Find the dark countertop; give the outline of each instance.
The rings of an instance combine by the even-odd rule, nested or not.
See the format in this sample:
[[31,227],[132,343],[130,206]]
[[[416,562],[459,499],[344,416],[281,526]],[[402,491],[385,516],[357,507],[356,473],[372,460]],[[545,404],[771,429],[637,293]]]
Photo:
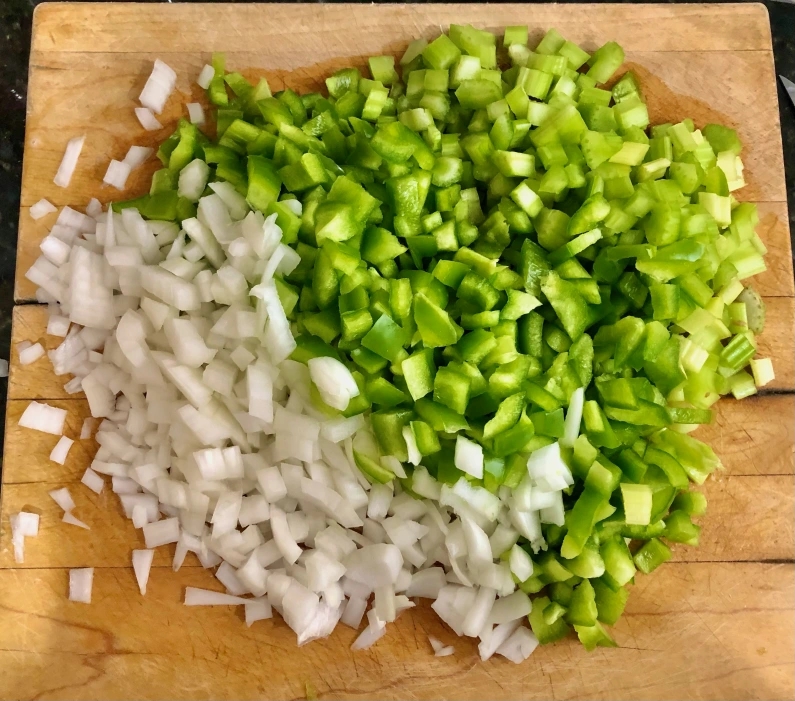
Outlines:
[[[41,0],[0,0],[0,358],[9,358],[13,289],[23,150],[29,50],[33,9]],[[791,0],[766,0],[765,4],[769,11],[773,38],[776,72],[795,81],[795,2]],[[779,96],[791,235],[795,233],[795,109],[779,82]],[[6,395],[6,382],[0,379],[0,427],[4,422]],[[2,432],[0,432],[0,451],[2,447]]]

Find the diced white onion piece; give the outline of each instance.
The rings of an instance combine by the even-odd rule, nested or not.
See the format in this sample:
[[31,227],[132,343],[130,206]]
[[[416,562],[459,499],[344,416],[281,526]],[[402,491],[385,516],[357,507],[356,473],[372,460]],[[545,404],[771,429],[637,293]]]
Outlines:
[[568,447],[573,447],[579,433],[584,405],[584,389],[580,386],[572,394],[566,414],[564,425],[564,434],[560,441],[561,445]]
[[470,518],[464,517],[461,519],[467,552],[467,558],[470,570],[475,571],[480,569],[488,565],[493,561],[491,547],[488,536],[483,529]]
[[345,574],[346,568],[339,562],[335,560],[322,550],[313,550],[309,555],[304,562],[306,567],[308,588],[316,592],[320,592],[328,588],[331,584],[335,583]]
[[[250,208],[246,200],[234,187],[231,183],[224,181],[216,181],[208,185],[227,207],[231,218],[235,221],[243,220],[250,213]],[[249,249],[251,249],[250,243],[243,235],[242,239],[249,245]],[[231,253],[231,243],[230,245],[230,255]]]
[[341,618],[342,623],[356,630],[359,628],[367,606],[367,599],[356,596],[351,596],[348,600]]
[[533,572],[533,563],[528,553],[518,545],[514,544],[511,549],[509,556],[509,564],[511,571],[517,578],[520,582],[524,582],[532,576]]
[[351,646],[351,650],[360,650],[367,649],[380,639],[385,634],[386,630],[385,626],[381,626],[375,625],[371,622],[357,638]]
[[267,578],[269,573],[259,562],[256,554],[252,553],[241,567],[237,571],[237,576],[241,583],[245,586],[247,591],[258,597],[264,596],[267,592]]
[[492,628],[490,627],[487,635],[483,636],[478,647],[481,661],[485,661],[491,658],[495,654],[497,650],[514,632],[520,624],[519,619],[509,622],[500,624]]
[[430,567],[413,573],[410,585],[406,590],[406,595],[410,597],[417,597],[433,599],[437,598],[441,589],[446,585],[446,580],[444,570],[440,567]]
[[136,549],[132,551],[132,562],[135,575],[141,595],[145,595],[151,567],[154,555],[154,550],[150,549]]
[[73,138],[68,141],[65,152],[53,182],[58,186],[64,188],[68,187],[75,169],[86,137],[82,136]]
[[519,626],[508,639],[497,648],[496,652],[513,662],[519,664],[528,658],[537,647],[539,642],[530,630],[523,626]]
[[444,643],[437,638],[433,636],[429,635],[428,638],[432,648],[435,653],[444,648],[445,647]]
[[134,145],[129,148],[124,160],[122,161],[132,169],[134,169],[146,162],[154,152],[154,148]]
[[508,596],[497,599],[492,607],[489,618],[490,624],[499,624],[521,619],[527,616],[531,612],[532,606],[532,602],[524,592],[517,590]]
[[23,511],[16,514],[17,528],[17,532],[24,537],[36,537],[38,533],[40,519],[39,515],[35,513]]
[[292,564],[296,562],[302,551],[291,534],[285,513],[276,506],[271,506],[271,527],[275,542],[286,562]]
[[155,116],[151,109],[144,107],[136,107],[135,110],[136,117],[143,128],[148,131],[155,131],[163,128],[163,126]]
[[198,202],[199,199],[206,186],[210,170],[209,166],[202,159],[196,158],[185,166],[180,172],[178,182],[178,194],[188,199],[193,202]]
[[392,544],[376,544],[363,547],[349,554],[343,563],[347,568],[346,576],[368,586],[373,590],[380,586],[391,584],[396,582],[403,564],[403,557],[398,547]]
[[483,478],[483,467],[484,463],[483,448],[479,444],[464,437],[459,434],[456,438],[454,460],[456,468],[478,479]]
[[234,605],[240,605],[247,604],[252,600],[215,591],[192,587],[186,587],[184,604],[188,606]]
[[291,199],[287,200],[283,200],[282,202],[286,208],[293,212],[295,215],[300,217],[302,214],[302,203],[297,199]]
[[81,427],[80,440],[84,440],[90,438],[92,434],[93,428],[93,418],[85,418]]
[[180,532],[179,519],[175,517],[147,524],[143,528],[143,532],[147,549],[155,548],[166,544],[178,542]]
[[248,628],[256,621],[265,620],[272,618],[272,606],[266,598],[255,598],[257,599],[246,600],[245,607],[245,621]]
[[8,377],[8,371],[9,367],[8,360],[4,359],[0,359],[0,378],[4,378]]
[[205,115],[204,110],[201,104],[195,102],[193,103],[187,103],[186,107],[188,111],[189,120],[192,124],[201,125],[205,124]]
[[402,430],[402,434],[406,443],[408,452],[408,460],[411,464],[416,466],[419,465],[422,459],[422,455],[419,450],[416,443],[413,432],[409,426],[405,426]]
[[435,652],[435,657],[444,657],[453,655],[455,652],[455,648],[452,646],[445,646]]
[[122,190],[126,187],[126,183],[132,169],[130,165],[122,161],[111,160],[103,178],[103,182],[116,188]]
[[29,208],[30,215],[34,220],[38,220],[51,213],[57,211],[57,208],[45,199],[41,199]]
[[309,369],[311,379],[317,388],[324,402],[330,406],[341,411],[346,409],[351,398],[358,396],[359,392],[358,386],[349,369],[337,359],[329,357],[317,357],[309,360],[307,364]]
[[68,490],[65,486],[64,488],[53,490],[49,492],[49,496],[59,505],[64,512],[70,512],[75,508],[75,504]]
[[50,455],[50,460],[59,464],[63,465],[65,462],[69,451],[74,442],[73,440],[65,436],[61,436],[58,442],[51,452]]
[[102,477],[89,467],[84,473],[81,479],[81,482],[90,489],[97,494],[101,493],[104,486],[104,481]]
[[176,73],[166,64],[159,59],[156,59],[151,73],[139,97],[141,104],[158,114],[162,112],[168,98],[171,94],[176,84]]
[[214,67],[206,63],[201,70],[197,79],[197,84],[202,88],[206,90],[209,87],[210,83],[215,75]]
[[69,600],[76,602],[89,604],[91,602],[94,568],[80,568],[69,570]]
[[267,467],[260,469],[257,473],[257,478],[259,486],[266,499],[270,504],[274,504],[287,496],[287,489],[283,478],[278,468],[274,467]]
[[70,512],[66,512],[62,518],[62,522],[87,530],[90,530],[90,527],[84,522],[78,519]]
[[20,351],[19,354],[19,361],[20,365],[28,365],[33,363],[45,354],[45,351],[43,347],[40,343],[36,343]]
[[26,408],[19,420],[19,426],[36,430],[54,435],[62,435],[63,429],[67,413],[66,410],[51,406],[45,403],[40,403],[33,400]]
[[86,213],[87,215],[96,219],[102,212],[102,206],[98,199],[92,197],[89,202],[86,206]]
[[490,614],[496,598],[496,591],[488,587],[480,587],[473,603],[466,613],[462,626],[462,630],[464,635],[472,637],[477,636],[487,621]]
[[564,489],[574,484],[573,478],[567,466],[560,455],[560,443],[556,442],[532,452],[527,461],[528,472],[540,489],[547,491],[555,491]]

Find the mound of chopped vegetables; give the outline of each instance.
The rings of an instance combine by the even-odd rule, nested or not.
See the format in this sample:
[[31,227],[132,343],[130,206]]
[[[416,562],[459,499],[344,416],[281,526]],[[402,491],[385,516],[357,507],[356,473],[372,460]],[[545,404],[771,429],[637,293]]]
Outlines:
[[[254,87],[239,73],[225,72],[223,55],[215,55],[207,94],[216,111],[216,140],[185,120],[157,152],[164,167],[153,176],[149,195],[113,205],[116,211],[135,206],[148,220],[187,221],[176,255],[218,266],[224,260],[209,206],[195,226],[199,198],[219,194],[233,215],[236,197],[276,222],[296,259],[273,278],[295,342],[292,360],[338,359],[348,368],[357,386],[344,391],[312,383],[313,401],[327,416],[365,414],[378,445],[355,444],[355,464],[373,484],[398,480],[404,493],[434,500],[487,532],[495,559],[508,562],[515,584],[534,598],[529,624],[541,644],[560,639],[573,627],[586,648],[614,643],[602,625],[618,621],[637,570],[647,574],[672,557],[668,542],[697,545],[706,499],[689,485],[702,483],[721,464],[711,448],[687,434],[713,419],[712,405],[724,394],[745,398],[774,377],[769,359],[754,359],[765,308],[745,280],[765,269],[755,205],[737,202],[732,193],[744,185],[740,142],[734,130],[713,123],[698,129],[691,120],[651,126],[641,87],[631,71],[614,80],[625,52],[612,41],[589,54],[551,29],[531,51],[526,27],[508,27],[503,40],[470,26],[451,25],[448,35],[412,42],[397,66],[391,55],[370,58],[370,78],[349,67],[326,78],[327,94],[272,93],[264,77]],[[473,573],[459,569],[447,543],[456,581],[464,583]]]

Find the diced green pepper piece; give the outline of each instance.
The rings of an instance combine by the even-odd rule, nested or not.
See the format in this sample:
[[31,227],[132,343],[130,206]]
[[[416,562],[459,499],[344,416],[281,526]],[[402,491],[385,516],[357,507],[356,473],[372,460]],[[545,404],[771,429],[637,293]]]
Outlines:
[[404,379],[413,400],[416,401],[431,392],[434,387],[434,378],[436,371],[431,349],[425,349],[416,352],[402,361],[401,365]]
[[544,611],[551,603],[548,597],[542,596],[534,599],[532,609],[529,615],[529,620],[533,633],[541,644],[548,644],[561,639],[569,633],[570,629],[568,625],[562,618],[558,618],[554,623],[550,624],[545,621],[544,616]]
[[397,362],[403,350],[403,346],[406,341],[403,329],[386,314],[382,314],[362,339],[361,345],[371,351],[391,362]]
[[634,555],[634,562],[637,568],[645,574],[649,574],[660,565],[671,559],[672,555],[671,551],[663,542],[656,538],[647,541]]

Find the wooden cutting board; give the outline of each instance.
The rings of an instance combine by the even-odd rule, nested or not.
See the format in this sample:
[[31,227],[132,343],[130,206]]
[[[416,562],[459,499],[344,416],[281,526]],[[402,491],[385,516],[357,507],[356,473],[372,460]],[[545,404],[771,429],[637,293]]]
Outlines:
[[[413,6],[44,4],[36,10],[33,33],[18,256],[13,342],[41,340],[50,348],[58,341],[45,335],[46,309],[32,304],[34,289],[23,277],[54,217],[33,222],[28,207],[44,196],[57,205],[84,206],[93,195],[105,202],[118,196],[100,183],[109,159],[122,158],[130,144],[155,144],[171,131],[187,101],[204,99],[194,79],[212,51],[227,51],[228,65],[253,77],[266,74],[273,88],[318,89],[325,74],[350,62],[364,67],[367,55],[401,51],[417,35],[432,36],[453,21],[499,31],[506,25],[529,23],[533,40],[551,25],[590,50],[613,38],[627,49],[627,64],[639,73],[655,123],[693,117],[699,126],[714,120],[736,127],[742,136],[748,185],[739,195],[760,205],[760,233],[769,249],[768,271],[754,282],[768,305],[768,326],[760,340],[761,353],[775,358],[776,383],[757,397],[742,402],[720,401],[715,424],[699,431],[721,456],[727,469],[704,485],[710,504],[699,548],[675,547],[675,558],[652,576],[637,576],[626,613],[613,632],[621,647],[586,653],[575,640],[540,649],[520,667],[498,658],[480,664],[473,640],[455,638],[424,605],[402,616],[375,648],[354,654],[348,649],[356,634],[341,625],[331,638],[296,649],[294,635],[279,619],[245,627],[240,610],[229,608],[186,609],[181,603],[185,585],[219,588],[215,579],[190,558],[178,573],[171,572],[169,553],[157,553],[146,597],[139,596],[130,564],[131,549],[144,546],[142,538],[122,516],[114,494],[95,495],[78,482],[97,445],[90,440],[76,442],[64,468],[47,460],[57,438],[17,428],[17,420],[30,399],[42,399],[70,410],[66,434],[77,439],[87,408],[83,398],[65,394],[46,359],[21,368],[12,349],[0,536],[0,698],[158,699],[347,698],[628,698],[793,698],[795,569],[793,562],[793,390],[793,283],[769,20],[763,5],[421,5]],[[133,115],[135,100],[157,56],[178,71],[178,89],[162,118],[163,132],[144,133]],[[41,513],[40,536],[27,541],[25,564],[13,564],[7,516],[24,508]],[[68,190],[51,183],[68,138],[87,134],[78,168]],[[95,567],[93,604],[83,605],[67,601],[68,567]],[[90,532],[63,525],[48,490],[68,485]],[[433,658],[428,633],[456,646],[454,657]],[[154,165],[131,176],[128,197],[143,191]]]

